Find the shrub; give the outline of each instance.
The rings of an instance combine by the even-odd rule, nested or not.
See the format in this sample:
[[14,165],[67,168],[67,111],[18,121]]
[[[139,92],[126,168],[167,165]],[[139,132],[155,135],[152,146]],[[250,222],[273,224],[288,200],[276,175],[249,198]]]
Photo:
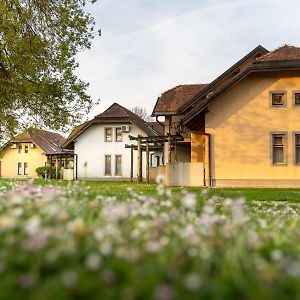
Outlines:
[[[50,166],[41,166],[43,167],[39,167],[35,169],[36,172],[39,177],[45,178],[45,175],[46,173],[48,178],[50,176],[50,172],[51,168]],[[56,168],[52,167],[52,177],[56,177]]]

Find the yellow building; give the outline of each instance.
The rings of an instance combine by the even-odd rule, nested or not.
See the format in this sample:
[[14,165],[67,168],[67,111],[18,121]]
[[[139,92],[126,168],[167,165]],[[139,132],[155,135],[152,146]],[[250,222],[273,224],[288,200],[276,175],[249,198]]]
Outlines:
[[0,158],[0,178],[33,178],[37,177],[35,170],[37,168],[49,164],[50,158],[63,152],[61,145],[67,140],[59,134],[43,130],[35,129],[31,129],[26,132],[19,135],[12,139],[3,146]]
[[[300,48],[286,45],[270,52],[260,45],[211,83],[203,87],[191,96],[185,98],[182,105],[177,108],[174,114],[165,114],[167,124],[176,122],[176,130],[181,134],[188,134],[190,144],[188,150],[189,162],[199,162],[203,163],[203,172],[191,174],[203,179],[203,185],[220,187],[229,186],[289,187],[300,186]],[[153,115],[160,115],[154,109]],[[178,163],[172,159],[169,163]],[[155,107],[160,105],[159,100]]]

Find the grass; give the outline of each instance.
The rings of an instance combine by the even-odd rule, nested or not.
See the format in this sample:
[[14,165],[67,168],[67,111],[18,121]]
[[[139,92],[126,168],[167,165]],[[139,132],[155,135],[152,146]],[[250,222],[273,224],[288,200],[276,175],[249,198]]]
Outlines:
[[35,180],[35,185],[25,180],[15,187],[14,182],[2,180],[0,184],[0,257],[0,299],[125,299],[165,300],[196,299],[218,299],[271,300],[299,299],[300,261],[299,243],[300,233],[300,206],[298,205],[300,189],[212,189],[205,192],[200,188],[190,188],[183,194],[183,188],[166,189],[162,186],[122,182],[100,182],[92,181],[76,182]]
[[[248,201],[277,201],[300,202],[300,189],[292,188],[214,188],[208,190],[208,195],[210,196],[220,196],[219,197],[235,199],[243,197]],[[128,197],[128,189],[131,188],[137,193],[151,196],[156,194],[156,184],[139,184],[134,182],[112,181],[79,181],[80,185],[88,187],[90,193],[94,195],[99,193],[111,196],[117,195],[119,199]],[[76,182],[71,182],[60,180],[52,180],[36,179],[35,183],[40,186],[50,185],[59,186],[71,186]],[[179,193],[184,190],[187,190],[194,193],[198,196],[200,196],[202,192],[202,188],[198,187],[189,188],[173,187],[170,189],[175,193]],[[9,180],[1,180],[0,184],[6,184]],[[27,182],[27,179],[22,181]]]

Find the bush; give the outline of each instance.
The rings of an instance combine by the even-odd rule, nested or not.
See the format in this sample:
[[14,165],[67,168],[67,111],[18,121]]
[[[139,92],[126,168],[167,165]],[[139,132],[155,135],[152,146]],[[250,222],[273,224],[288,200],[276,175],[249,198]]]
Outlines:
[[[35,169],[36,172],[39,177],[45,178],[45,175],[46,173],[48,178],[50,176],[50,172],[51,168],[50,166],[41,166],[43,167],[39,167]],[[55,177],[56,177],[56,168],[52,167],[52,178]]]

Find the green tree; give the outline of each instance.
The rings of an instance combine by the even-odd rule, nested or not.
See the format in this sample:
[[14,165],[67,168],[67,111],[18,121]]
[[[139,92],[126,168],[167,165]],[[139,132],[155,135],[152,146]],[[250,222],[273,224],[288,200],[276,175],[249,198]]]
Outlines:
[[[0,0],[0,139],[15,133],[18,128],[37,124],[56,130],[60,130],[69,123],[75,123],[91,109],[92,101],[86,92],[88,84],[76,77],[75,71],[78,66],[75,57],[78,52],[90,48],[95,24],[91,15],[84,10],[87,1],[81,0]],[[93,3],[97,1],[89,0]]]

